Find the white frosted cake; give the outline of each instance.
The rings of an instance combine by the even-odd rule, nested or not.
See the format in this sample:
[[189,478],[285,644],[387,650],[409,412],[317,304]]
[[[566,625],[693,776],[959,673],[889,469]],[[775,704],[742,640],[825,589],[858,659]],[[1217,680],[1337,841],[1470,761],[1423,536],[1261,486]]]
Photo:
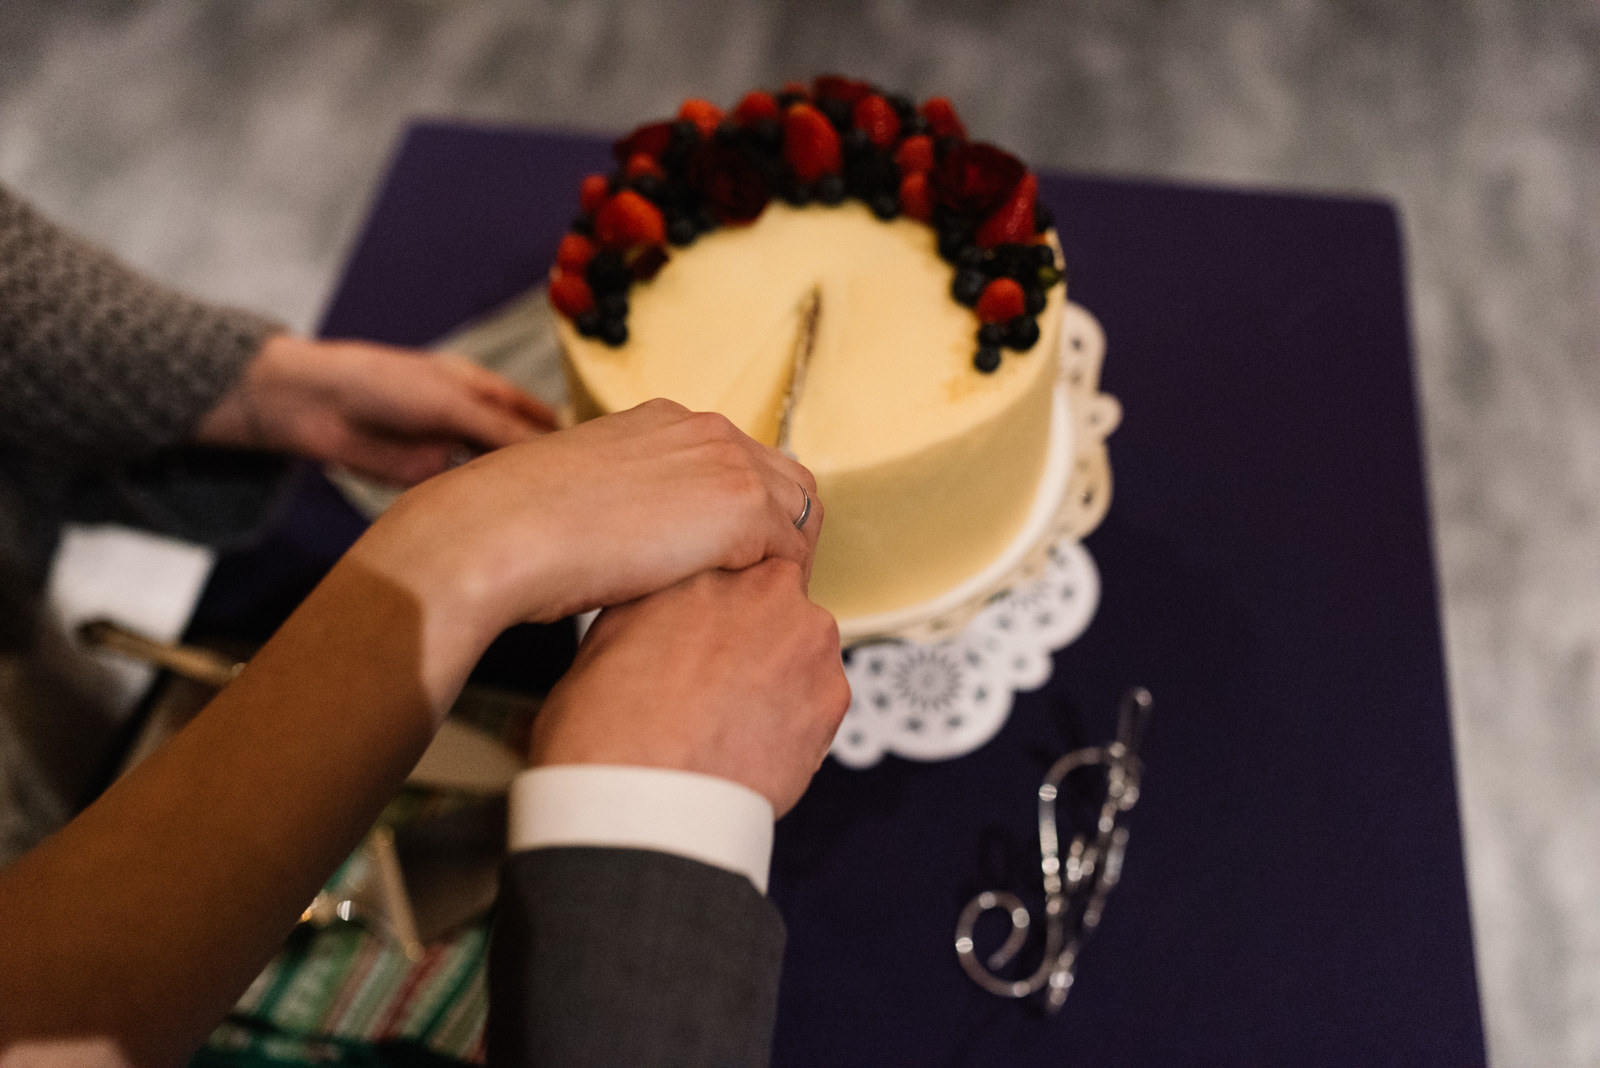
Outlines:
[[813,472],[828,510],[810,592],[839,617],[871,616],[926,601],[980,572],[1014,540],[1037,494],[1048,444],[1064,293],[1058,250],[1026,168],[995,148],[968,143],[948,103],[937,99],[917,109],[857,82],[825,78],[778,94],[750,93],[729,118],[702,101],[686,104],[678,122],[645,127],[618,145],[619,176],[591,176],[583,191],[585,212],[563,244],[551,283],[575,413],[585,419],[664,396],[693,409],[719,411],[757,440],[786,447]]

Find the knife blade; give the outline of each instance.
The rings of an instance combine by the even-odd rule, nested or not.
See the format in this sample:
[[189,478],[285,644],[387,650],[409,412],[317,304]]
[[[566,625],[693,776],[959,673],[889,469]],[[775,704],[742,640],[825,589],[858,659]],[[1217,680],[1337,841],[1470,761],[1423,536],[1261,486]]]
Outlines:
[[798,400],[804,389],[806,376],[816,342],[821,306],[821,286],[814,286],[802,301],[799,329],[795,340],[789,385],[784,400],[778,427],[777,449],[794,459],[794,454],[790,444],[793,427],[793,416]]

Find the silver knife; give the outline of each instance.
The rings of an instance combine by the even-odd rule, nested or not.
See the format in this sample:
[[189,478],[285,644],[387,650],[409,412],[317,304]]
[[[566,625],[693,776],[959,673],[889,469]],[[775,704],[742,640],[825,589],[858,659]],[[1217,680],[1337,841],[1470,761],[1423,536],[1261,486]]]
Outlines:
[[821,306],[821,286],[815,286],[803,301],[800,318],[800,327],[796,337],[792,361],[790,382],[786,393],[780,418],[776,445],[779,450],[794,459],[794,454],[790,444],[793,426],[793,413],[804,387],[807,372],[816,342]]

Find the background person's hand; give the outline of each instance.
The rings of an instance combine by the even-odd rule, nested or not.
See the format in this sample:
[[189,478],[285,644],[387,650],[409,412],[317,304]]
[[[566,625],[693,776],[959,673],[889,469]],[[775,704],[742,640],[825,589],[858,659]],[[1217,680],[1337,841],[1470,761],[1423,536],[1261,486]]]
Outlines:
[[358,341],[319,341],[280,334],[268,340],[236,386],[201,421],[196,437],[203,443],[295,453],[332,463],[391,484],[412,485],[446,469],[456,457],[511,445],[556,428],[552,409],[497,375],[460,357],[428,354]]
[[594,763],[672,768],[716,776],[745,785],[766,797],[780,817],[798,801],[823,758],[850,702],[850,690],[842,668],[838,631],[831,614],[806,599],[801,570],[790,561],[770,560],[739,572],[704,572],[669,589],[602,612],[587,634],[573,666],[551,692],[535,722],[530,749],[531,765]]

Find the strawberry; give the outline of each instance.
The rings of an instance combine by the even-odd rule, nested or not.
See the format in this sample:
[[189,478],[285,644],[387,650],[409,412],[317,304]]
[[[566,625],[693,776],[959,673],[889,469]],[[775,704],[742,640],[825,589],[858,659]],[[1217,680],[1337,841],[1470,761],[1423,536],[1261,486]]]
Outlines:
[[821,75],[814,80],[816,98],[837,98],[852,107],[861,99],[874,93],[873,87],[867,82],[834,75]]
[[896,151],[895,161],[904,173],[931,171],[935,164],[934,146],[931,137],[924,135],[915,135],[905,139]]
[[892,147],[898,138],[900,130],[900,120],[893,108],[882,95],[873,94],[862,97],[853,107],[852,118],[855,128],[865,131],[871,143],[877,147],[886,149]]
[[558,248],[556,259],[557,266],[563,271],[581,276],[587,264],[597,250],[595,244],[587,237],[572,232],[563,237]]
[[721,109],[708,101],[697,98],[690,98],[681,105],[677,118],[692,121],[700,131],[702,137],[709,138],[714,134],[723,117]]
[[614,157],[619,164],[624,164],[636,154],[643,153],[659,160],[664,155],[672,140],[672,122],[660,122],[641,126],[626,137],[614,143],[613,148]]
[[603,245],[615,248],[626,248],[636,245],[656,245],[665,242],[665,224],[661,211],[651,202],[632,190],[624,190],[609,199],[597,214],[595,222],[595,235]]
[[734,111],[734,119],[742,126],[752,126],[761,121],[778,118],[780,114],[778,103],[772,95],[763,91],[758,90],[747,93],[741,100]]
[[825,175],[838,172],[841,166],[840,138],[832,125],[820,111],[808,104],[795,104],[790,107],[784,118],[784,158],[801,182],[812,182]]
[[990,281],[980,295],[975,309],[980,320],[985,323],[1003,323],[1026,313],[1025,295],[1021,284],[1010,278],[1002,277]]
[[595,307],[594,297],[591,289],[581,274],[567,272],[559,269],[552,274],[549,286],[549,295],[552,303],[559,312],[570,319],[574,319]]
[[591,215],[598,211],[610,194],[609,181],[604,174],[590,174],[583,179],[580,188],[580,206],[584,214]]
[[1005,203],[980,225],[976,234],[976,243],[983,248],[1009,243],[1027,243],[1034,235],[1034,215],[1037,196],[1037,179],[1031,174],[1026,174],[1016,185]]
[[927,121],[930,129],[935,136],[954,136],[965,139],[967,134],[950,101],[944,97],[934,97],[925,102],[920,109]]
[[919,171],[913,171],[904,175],[901,181],[899,193],[902,211],[908,217],[926,222],[931,219],[933,211],[933,198],[927,174]]
[[627,178],[632,179],[648,175],[664,181],[667,174],[654,157],[642,152],[637,153],[628,160],[624,169],[624,173]]

